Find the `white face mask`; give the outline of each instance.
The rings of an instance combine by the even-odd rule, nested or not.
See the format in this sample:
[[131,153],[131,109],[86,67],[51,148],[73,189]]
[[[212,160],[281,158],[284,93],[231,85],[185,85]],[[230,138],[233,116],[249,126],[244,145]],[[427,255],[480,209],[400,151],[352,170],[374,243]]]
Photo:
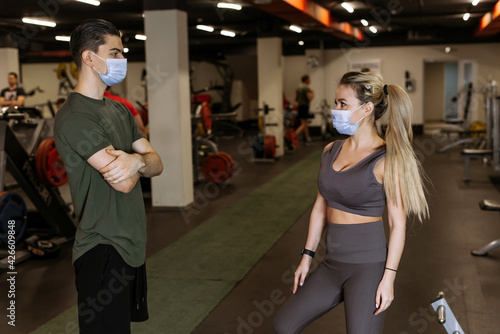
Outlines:
[[112,86],[119,83],[123,81],[126,76],[127,72],[127,59],[120,59],[110,58],[104,59],[92,52],[96,56],[106,62],[107,72],[106,74],[103,74],[93,67],[92,67],[99,75],[103,82],[108,86]]
[[343,110],[331,109],[331,115],[333,126],[340,134],[353,135],[356,131],[359,126],[359,122],[361,122],[366,116],[364,116],[358,121],[354,124],[351,124],[350,119],[351,114],[355,111],[367,104],[365,102],[364,104],[353,110],[352,111],[348,110]]

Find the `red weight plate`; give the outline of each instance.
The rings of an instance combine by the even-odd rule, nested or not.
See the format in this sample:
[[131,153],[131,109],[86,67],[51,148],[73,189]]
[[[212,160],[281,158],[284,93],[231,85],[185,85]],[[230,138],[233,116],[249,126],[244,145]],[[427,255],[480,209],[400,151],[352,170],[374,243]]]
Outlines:
[[235,166],[233,158],[227,153],[223,152],[220,152],[217,154],[226,159],[227,166],[227,171],[230,177],[234,174]]
[[213,154],[208,156],[203,160],[202,165],[202,172],[206,180],[213,183],[222,183],[231,178],[227,171],[227,164],[225,159],[220,156],[216,154]]
[[43,141],[40,145],[36,153],[36,160],[37,174],[43,184],[50,186],[62,186],[69,180],[64,166],[55,146],[55,142],[53,138],[50,138]]
[[267,158],[274,158],[276,155],[276,140],[275,136],[270,135],[266,135],[264,138],[264,156]]
[[209,105],[208,102],[202,102],[202,110],[201,112],[202,122],[205,129],[206,133],[210,134],[211,133],[212,125],[211,110]]

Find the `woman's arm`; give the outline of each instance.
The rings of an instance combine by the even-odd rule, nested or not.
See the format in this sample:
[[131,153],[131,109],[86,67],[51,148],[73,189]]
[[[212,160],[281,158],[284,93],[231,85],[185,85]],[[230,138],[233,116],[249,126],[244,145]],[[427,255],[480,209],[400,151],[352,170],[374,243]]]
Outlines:
[[385,267],[386,267],[394,270],[384,269],[384,274],[377,291],[375,304],[378,309],[374,314],[379,314],[388,308],[394,299],[394,291],[393,286],[396,275],[395,269],[397,270],[404,248],[406,232],[406,216],[402,201],[397,170],[396,167],[396,194],[397,202],[395,203],[388,198],[387,200],[389,232],[388,253]]
[[[326,225],[326,211],[327,207],[326,202],[318,190],[318,193],[310,218],[308,235],[305,248],[312,251],[316,251]],[[300,263],[295,273],[295,278],[293,290],[293,294],[297,291],[298,285],[302,286],[308,273],[312,261],[312,257],[304,254]]]

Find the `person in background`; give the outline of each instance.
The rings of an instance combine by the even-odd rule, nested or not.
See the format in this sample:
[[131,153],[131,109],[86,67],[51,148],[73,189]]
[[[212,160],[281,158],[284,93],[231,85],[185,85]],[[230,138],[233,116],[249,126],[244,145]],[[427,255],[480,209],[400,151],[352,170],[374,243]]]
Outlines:
[[56,100],[56,106],[58,110],[63,104],[66,100],[65,98],[58,98],[57,102]]
[[301,83],[296,91],[295,98],[298,108],[298,117],[301,122],[300,126],[296,130],[296,134],[299,135],[303,130],[305,135],[307,142],[311,142],[308,125],[309,119],[309,115],[310,102],[314,97],[314,91],[310,89],[310,77],[307,75],[303,75],[301,79]]
[[106,97],[121,103],[124,104],[134,117],[134,119],[140,131],[144,136],[146,139],[148,136],[148,129],[145,127],[141,116],[132,103],[125,98],[115,95],[111,93],[111,88],[112,87],[108,86],[104,94],[104,97]]
[[8,87],[2,90],[0,94],[0,106],[4,107],[5,106],[20,107],[24,107],[25,97],[26,95],[24,89],[18,86],[18,77],[16,73],[10,72],[8,75]]

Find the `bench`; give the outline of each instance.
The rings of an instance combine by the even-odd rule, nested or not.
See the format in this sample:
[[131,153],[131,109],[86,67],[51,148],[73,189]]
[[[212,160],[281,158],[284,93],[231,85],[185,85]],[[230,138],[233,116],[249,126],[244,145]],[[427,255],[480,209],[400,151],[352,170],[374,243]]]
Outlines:
[[[499,239],[492,241],[481,248],[472,250],[471,254],[475,256],[484,256],[488,255],[488,252],[499,246],[500,246],[500,239]],[[481,210],[490,211],[499,211],[500,213],[500,202],[498,201],[483,199],[479,204]]]

